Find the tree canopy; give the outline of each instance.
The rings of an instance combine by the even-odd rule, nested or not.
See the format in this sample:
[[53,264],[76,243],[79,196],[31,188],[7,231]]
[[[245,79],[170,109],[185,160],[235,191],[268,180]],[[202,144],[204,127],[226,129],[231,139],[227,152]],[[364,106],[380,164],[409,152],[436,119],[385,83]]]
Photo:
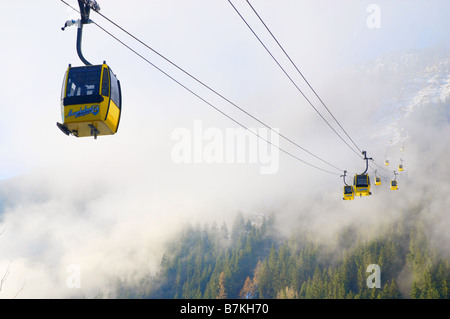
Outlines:
[[[138,282],[126,283],[118,281],[116,285],[117,298],[196,298],[241,298],[245,299],[266,298],[292,298],[320,299],[371,298],[386,299],[409,298],[449,298],[450,267],[447,260],[430,245],[425,225],[418,212],[412,211],[402,219],[381,227],[376,238],[368,240],[357,239],[358,227],[350,226],[340,231],[333,244],[316,242],[304,234],[294,234],[284,240],[276,235],[276,221],[272,218],[264,218],[261,223],[255,223],[238,213],[229,232],[226,225],[190,225],[168,244],[158,274],[145,276]],[[378,265],[381,273],[380,288],[368,288],[367,279],[372,274],[366,270],[370,264]]]

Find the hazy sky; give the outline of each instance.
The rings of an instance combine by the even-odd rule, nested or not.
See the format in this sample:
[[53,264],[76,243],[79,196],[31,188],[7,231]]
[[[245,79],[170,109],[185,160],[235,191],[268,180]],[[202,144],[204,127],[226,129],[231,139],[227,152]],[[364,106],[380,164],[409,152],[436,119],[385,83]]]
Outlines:
[[[197,216],[227,220],[239,209],[246,211],[268,210],[278,207],[295,210],[295,204],[289,200],[298,193],[298,200],[314,196],[341,199],[342,180],[337,176],[322,172],[281,153],[275,174],[261,174],[262,163],[205,163],[175,163],[173,153],[182,132],[191,134],[193,144],[199,122],[210,139],[226,136],[227,129],[235,133],[238,126],[149,65],[95,26],[87,25],[84,29],[83,53],[93,65],[107,61],[122,83],[123,111],[118,135],[96,139],[67,137],[54,124],[61,120],[60,97],[62,80],[68,64],[81,65],[75,51],[76,27],[60,30],[67,19],[77,19],[78,15],[59,0],[19,0],[8,2],[0,12],[3,27],[0,33],[0,178],[10,187],[2,196],[15,205],[1,209],[3,233],[0,237],[0,275],[12,259],[9,282],[0,293],[9,298],[25,284],[22,294],[26,297],[65,297],[79,294],[65,285],[69,265],[80,265],[86,294],[95,294],[104,277],[132,269],[130,265],[157,266],[161,240],[185,221]],[[177,64],[240,106],[326,161],[353,172],[364,169],[364,164],[323,122],[268,55],[227,1],[195,0],[136,1],[100,0],[101,12]],[[441,46],[448,49],[450,37],[450,1],[408,0],[361,1],[347,0],[272,1],[252,0],[252,4],[300,69],[358,145],[378,155],[386,151],[367,140],[366,123],[378,108],[377,102],[361,104],[379,91],[364,90],[352,92],[344,74],[350,67],[366,63],[382,55],[403,51],[412,51]],[[123,33],[93,12],[91,18],[135,49],[152,62],[214,105],[246,126],[258,129],[262,125],[247,117]],[[234,4],[290,73],[292,68],[263,28],[245,1],[235,0]],[[282,140],[280,145],[302,159],[326,169],[331,168]],[[337,194],[325,195],[311,190],[324,184],[330,189],[338,189]],[[356,200],[349,216],[353,216],[365,205]],[[366,201],[377,209],[389,203],[377,203],[374,196]],[[77,7],[77,1],[67,0],[72,6]],[[322,207],[335,207],[329,201]]]

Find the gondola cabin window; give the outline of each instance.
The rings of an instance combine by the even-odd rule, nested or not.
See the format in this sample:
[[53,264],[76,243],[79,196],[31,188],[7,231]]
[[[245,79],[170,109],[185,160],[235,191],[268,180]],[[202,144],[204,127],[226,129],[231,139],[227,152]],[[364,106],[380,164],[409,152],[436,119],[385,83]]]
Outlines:
[[105,68],[103,69],[102,84],[102,88],[101,95],[105,96],[109,96],[109,73],[107,68]]
[[356,185],[359,187],[367,187],[368,185],[368,180],[367,175],[363,174],[364,175],[357,175],[356,178]]
[[111,84],[111,98],[118,108],[121,109],[121,97],[120,86],[119,82],[114,74],[110,68]]
[[86,70],[84,67],[70,69],[69,73],[66,97],[81,96],[95,95],[100,93],[99,89],[101,69],[101,65],[97,67],[91,67]]

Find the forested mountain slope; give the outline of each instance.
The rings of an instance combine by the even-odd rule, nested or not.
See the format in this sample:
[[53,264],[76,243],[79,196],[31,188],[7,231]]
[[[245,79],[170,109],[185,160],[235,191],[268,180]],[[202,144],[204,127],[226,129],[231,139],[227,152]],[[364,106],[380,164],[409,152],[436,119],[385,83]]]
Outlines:
[[[344,228],[332,243],[319,243],[308,233],[297,233],[283,240],[276,233],[276,220],[268,218],[258,225],[238,214],[230,232],[224,223],[221,228],[216,225],[189,226],[168,245],[161,263],[161,269],[158,274],[145,276],[138,282],[116,282],[117,298],[339,298],[449,298],[450,267],[447,259],[431,246],[427,236],[428,226],[421,218],[423,212],[420,207],[411,207],[398,221],[381,226],[375,239],[365,240],[361,230],[352,226]],[[367,279],[372,273],[366,270],[371,263],[380,266],[381,280],[380,288],[368,288]]]

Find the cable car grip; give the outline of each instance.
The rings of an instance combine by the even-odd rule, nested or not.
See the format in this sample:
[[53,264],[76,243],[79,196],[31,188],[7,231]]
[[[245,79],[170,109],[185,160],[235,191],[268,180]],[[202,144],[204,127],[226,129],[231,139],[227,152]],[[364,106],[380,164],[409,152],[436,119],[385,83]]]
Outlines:
[[82,51],[82,37],[83,25],[86,24],[92,23],[92,20],[89,19],[90,13],[90,8],[97,12],[100,11],[100,7],[95,0],[78,0],[80,11],[81,19],[77,20],[70,20],[66,21],[65,25],[61,29],[64,31],[66,27],[71,27],[69,26],[77,25],[77,41],[76,45],[77,53],[80,59],[84,64],[88,66],[92,64],[84,58]]
[[348,185],[345,180],[346,175],[347,171],[345,170],[344,169],[344,174],[339,177],[343,177],[343,178],[344,183],[347,187]]
[[362,151],[363,156],[364,154],[364,159],[366,162],[366,168],[364,172],[361,174],[366,174],[368,169],[368,160],[372,160],[373,162],[373,158],[367,158],[366,151]]

